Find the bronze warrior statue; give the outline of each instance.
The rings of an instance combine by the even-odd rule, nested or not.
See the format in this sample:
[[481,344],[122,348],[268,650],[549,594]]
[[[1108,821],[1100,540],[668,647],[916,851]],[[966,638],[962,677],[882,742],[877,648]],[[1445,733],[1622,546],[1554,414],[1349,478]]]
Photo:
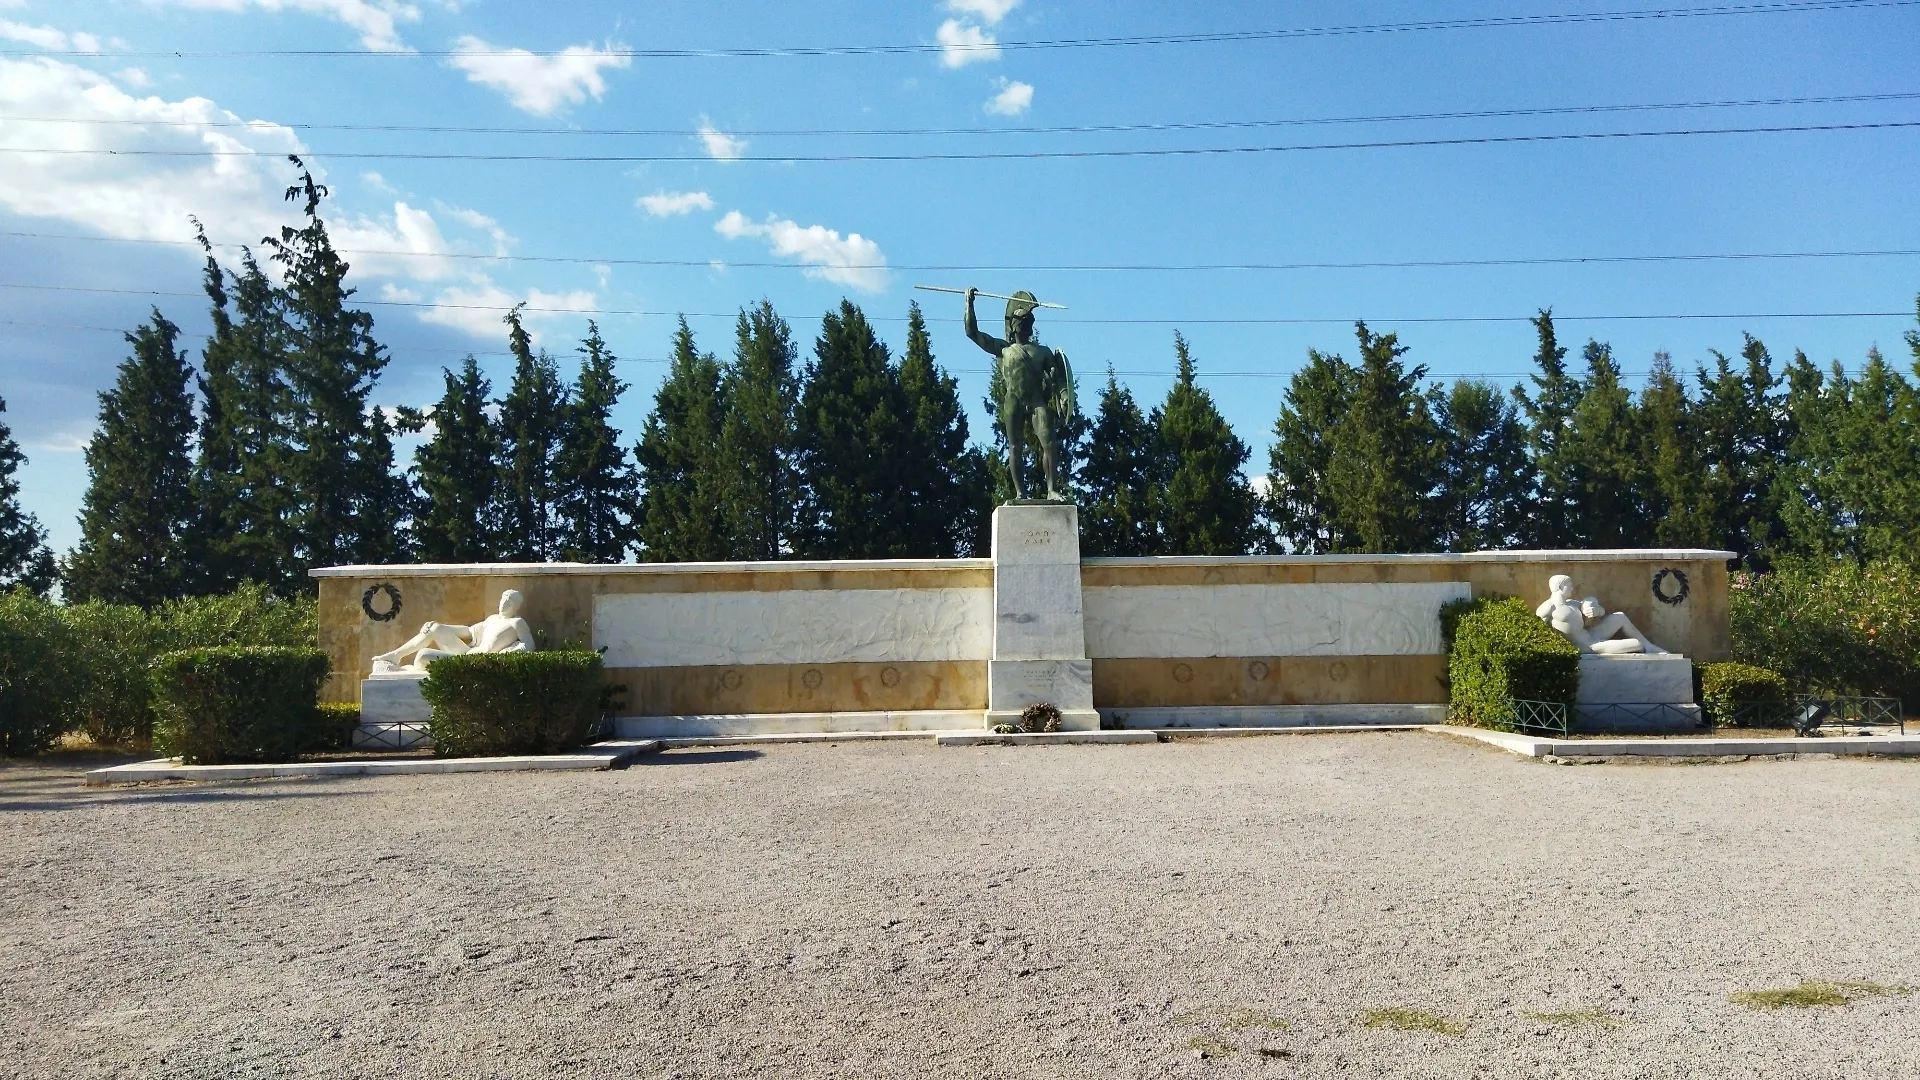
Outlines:
[[1073,379],[1066,355],[1034,341],[1034,309],[1039,305],[1033,294],[1022,289],[1007,300],[1005,319],[1006,341],[979,331],[973,305],[978,289],[970,288],[965,291],[965,332],[974,343],[996,358],[1002,389],[999,414],[1009,440],[1009,472],[1015,500],[1027,499],[1021,465],[1024,441],[1030,433],[1039,455],[1047,501],[1064,501],[1064,455],[1062,443],[1078,409]]

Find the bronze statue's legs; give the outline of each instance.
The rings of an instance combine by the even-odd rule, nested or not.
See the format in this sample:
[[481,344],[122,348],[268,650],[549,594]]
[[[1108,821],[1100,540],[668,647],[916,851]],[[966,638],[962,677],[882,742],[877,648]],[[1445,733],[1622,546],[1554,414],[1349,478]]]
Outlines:
[[1021,460],[1023,455],[1023,433],[1025,417],[1018,410],[1010,399],[1002,404],[1002,417],[1008,437],[1008,459],[1009,473],[1014,500],[1025,499],[1022,477]]
[[1055,501],[1061,498],[1056,486],[1056,459],[1055,444],[1052,434],[1048,408],[1042,407],[1034,410],[1031,421],[1039,447],[1047,497]]

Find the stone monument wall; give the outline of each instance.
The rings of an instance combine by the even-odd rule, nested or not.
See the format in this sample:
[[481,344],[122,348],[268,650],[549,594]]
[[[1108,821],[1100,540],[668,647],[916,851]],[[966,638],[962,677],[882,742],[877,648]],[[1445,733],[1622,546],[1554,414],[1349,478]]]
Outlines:
[[[1078,563],[1079,597],[1066,596],[1048,561],[1023,551],[997,592],[994,560],[683,564],[340,567],[320,570],[320,644],[334,660],[326,698],[354,702],[375,655],[401,643],[426,620],[474,624],[491,612],[504,588],[526,595],[525,617],[552,645],[568,639],[604,649],[610,678],[627,686],[625,714],[635,717],[732,717],[711,731],[758,731],[751,717],[789,714],[786,729],[833,730],[832,715],[862,727],[959,726],[953,714],[983,716],[990,707],[990,668],[1009,679],[1041,659],[1069,668],[1075,661],[1020,646],[1018,635],[1079,603],[1093,706],[1106,715],[1142,711],[1131,722],[1176,723],[1179,710],[1237,708],[1255,723],[1318,708],[1316,723],[1397,714],[1423,718],[1445,701],[1438,607],[1448,599],[1496,593],[1542,602],[1551,575],[1569,574],[1580,596],[1597,595],[1610,610],[1623,610],[1658,644],[1704,663],[1729,656],[1727,553],[1701,550],[1473,553],[1461,555],[1084,559]],[[1014,588],[1029,576],[1038,591]]]

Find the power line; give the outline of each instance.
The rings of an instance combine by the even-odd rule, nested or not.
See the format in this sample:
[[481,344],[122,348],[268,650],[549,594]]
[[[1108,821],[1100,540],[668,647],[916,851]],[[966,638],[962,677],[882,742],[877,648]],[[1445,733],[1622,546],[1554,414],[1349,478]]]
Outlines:
[[[1847,258],[1920,256],[1920,248],[1845,250],[1707,253],[1410,260],[1182,263],[1048,264],[943,263],[913,264],[891,263],[854,263],[837,265],[834,269],[942,272],[992,271],[997,272],[1191,272],[1465,268],[1564,265]],[[794,262],[527,255],[337,248],[338,254],[373,257],[428,258],[529,263],[624,266],[711,268],[718,262],[726,268],[768,268],[806,270],[819,267]],[[0,237],[157,245],[199,248],[198,241],[0,231]],[[217,242],[214,247],[240,249],[245,244]]]
[[[1410,139],[1222,147],[1191,147],[1088,150],[743,155],[723,159],[730,162],[815,163],[1040,160],[1234,156],[1316,151],[1412,148],[1700,136],[1882,130],[1920,128],[1920,120],[1833,124],[1817,124]],[[307,151],[302,155],[311,159],[536,162],[583,164],[705,162],[717,159],[708,154],[572,154],[400,151]],[[0,147],[0,153],[72,156],[179,157],[261,157],[269,155],[253,150],[207,150]]]
[[[1529,376],[1534,372],[1521,371],[1475,372],[1428,371],[1425,377],[1431,380],[1452,379],[1517,379]],[[1296,370],[1279,371],[1220,370],[1198,369],[1197,378],[1292,378]],[[92,331],[125,335],[123,328],[76,324],[49,323],[0,319],[0,325],[52,329]],[[409,346],[399,351],[405,354],[421,353],[504,358],[514,354],[503,350],[481,350]],[[1145,378],[1176,378],[1179,373],[1173,370],[1136,369],[1112,369],[1112,375]],[[615,362],[657,365],[673,363],[670,357],[617,357]],[[982,376],[993,374],[990,368],[947,368],[950,373]],[[1617,374],[1622,378],[1643,378],[1651,376],[1651,371],[1622,371]]]
[[[1554,315],[1556,322],[1802,319],[1909,317],[1912,311],[1888,312],[1685,313],[1598,315]],[[1355,317],[1166,318],[1095,318],[1049,317],[1051,325],[1142,325],[1165,326],[1208,325],[1353,325]],[[702,312],[542,307],[521,304],[521,310],[532,313],[596,316],[617,315],[626,316],[737,319],[740,312]],[[22,283],[0,283],[0,289],[175,298],[202,297],[205,293]],[[1380,325],[1516,323],[1533,321],[1534,315],[1517,316],[1449,316],[1368,319]],[[360,306],[438,310],[505,311],[506,307],[494,304],[438,303],[422,301],[355,300]],[[869,321],[906,322],[904,317],[869,317]]]
[[[1153,122],[1038,126],[835,129],[735,129],[726,134],[742,137],[878,137],[1015,135],[1201,131],[1559,115],[1584,115],[1701,109],[1750,108],[1920,100],[1920,92],[1885,93],[1703,101],[1530,107],[1348,116],[1209,121]],[[329,123],[277,123],[277,127],[306,131],[612,137],[659,137],[696,138],[704,133],[696,129],[461,126],[427,125]],[[220,121],[160,120],[94,117],[0,116],[0,122],[58,123],[112,126],[206,128],[255,128],[258,123],[244,120]]]
[[[1800,2],[1729,4],[1695,7],[1491,17],[1136,36],[1015,40],[956,46],[922,42],[899,44],[722,48],[608,48],[599,54],[629,59],[683,59],[878,56],[997,52],[1260,42],[1327,37],[1469,29],[1513,28],[1767,14],[1790,14],[1910,7],[1920,0],[1804,0]],[[441,59],[458,56],[520,56],[525,50],[471,49],[384,51],[341,49],[265,49],[257,50],[87,50],[65,53],[70,56],[212,58],[245,57],[360,57]],[[5,49],[0,55],[44,55],[35,50]],[[562,54],[549,52],[531,54],[550,57]]]

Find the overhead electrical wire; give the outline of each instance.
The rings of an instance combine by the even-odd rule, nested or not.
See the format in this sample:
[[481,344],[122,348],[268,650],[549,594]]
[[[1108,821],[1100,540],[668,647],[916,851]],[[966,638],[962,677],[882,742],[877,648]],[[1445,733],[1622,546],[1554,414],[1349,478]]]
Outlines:
[[[1402,260],[1183,263],[1033,264],[972,263],[839,263],[833,269],[939,272],[1193,272],[1514,267],[1554,265],[1615,264],[1920,256],[1920,248],[1707,253]],[[670,259],[410,251],[391,249],[335,248],[337,254],[367,257],[424,258],[553,264],[701,268],[767,268],[816,271],[822,268],[813,264],[756,260]],[[199,249],[198,241],[44,233],[0,230],[0,237],[174,246]],[[214,247],[238,249],[248,245],[215,241]]]
[[[1875,122],[1483,136],[1224,147],[1178,147],[1076,150],[889,153],[780,154],[728,156],[724,161],[786,164],[811,163],[1051,160],[1238,156],[1297,152],[1543,143],[1675,137],[1910,129],[1920,127],[1920,120]],[[576,164],[706,162],[716,160],[711,154],[579,154],[406,151],[346,151],[302,150],[302,156],[310,159],[360,160],[543,162]],[[62,156],[181,157],[265,157],[269,153],[251,150],[209,150],[0,147],[0,153]]]
[[[1829,12],[1911,7],[1920,0],[1802,0],[1798,1],[1530,15],[1495,16],[1401,22],[1106,37],[1011,40],[956,46],[924,42],[890,44],[725,48],[613,48],[599,50],[600,54],[630,59],[790,58],[919,55],[977,52],[1061,50],[1258,42],[1376,34],[1630,22],[1688,18]],[[320,57],[411,58],[440,59],[456,56],[522,56],[525,50],[489,49],[396,50],[334,49],[110,50],[73,50],[62,55],[138,58]],[[4,49],[0,55],[44,55],[40,50]],[[562,54],[535,52],[536,57]]]
[[[1874,318],[1912,316],[1912,311],[1889,312],[1683,313],[1603,315],[1555,315],[1556,322],[1779,319]],[[1357,320],[1347,317],[1282,318],[1278,317],[1232,318],[1107,318],[1049,317],[1049,324],[1064,325],[1350,325]],[[550,307],[521,304],[518,309],[529,313],[601,316],[605,315],[737,319],[740,312],[696,312],[631,309]],[[31,291],[180,298],[204,296],[198,292],[115,288],[25,283],[0,283],[0,289]],[[1459,324],[1531,322],[1534,316],[1443,316],[1374,319],[1381,324]],[[409,309],[503,311],[502,305],[386,300],[354,300],[358,305]],[[904,317],[869,317],[869,321],[906,322]]]
[[[731,129],[728,136],[762,138],[966,136],[1085,134],[1235,130],[1286,127],[1571,115],[1597,115],[1613,113],[1871,103],[1920,99],[1920,91],[1862,94],[1564,106],[1523,107],[1350,116],[1032,126],[835,129]],[[435,125],[289,122],[272,125],[293,130],[425,134],[697,138],[704,133],[697,129],[458,126]],[[53,123],[108,126],[255,129],[266,122],[240,120],[222,121],[166,120],[97,117],[0,116],[0,122]]]

